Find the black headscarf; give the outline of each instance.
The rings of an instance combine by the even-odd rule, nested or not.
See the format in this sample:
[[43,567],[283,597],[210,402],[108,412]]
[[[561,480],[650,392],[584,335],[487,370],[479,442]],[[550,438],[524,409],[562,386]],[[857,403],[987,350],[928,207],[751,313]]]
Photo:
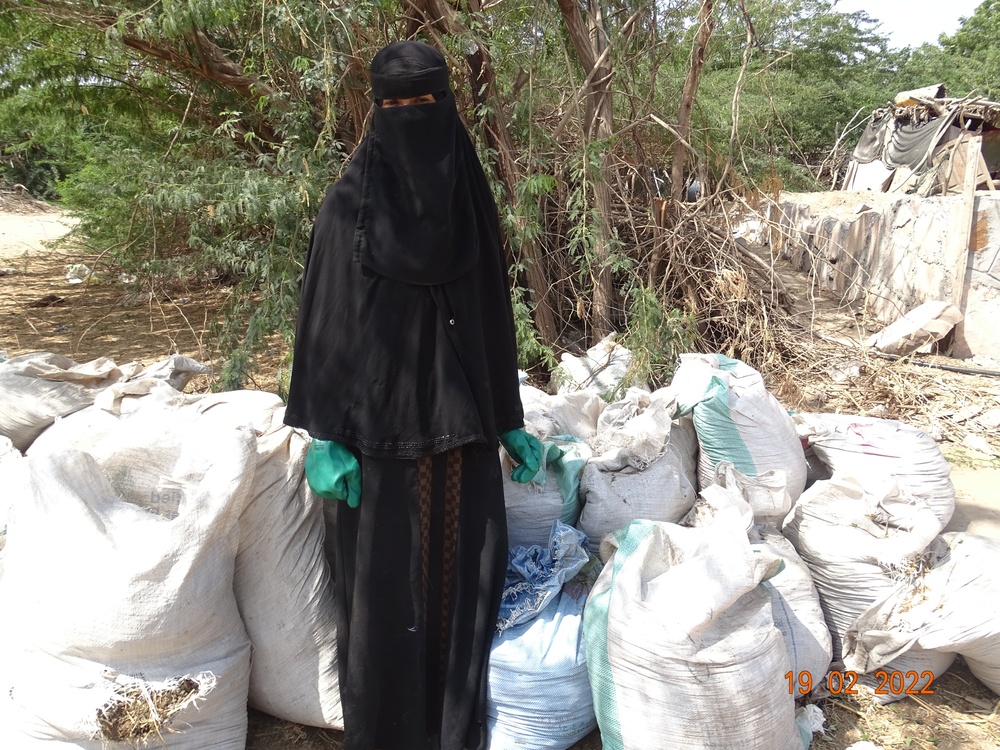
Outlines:
[[508,281],[501,255],[496,207],[473,146],[457,113],[444,58],[430,46],[416,42],[397,42],[378,52],[371,66],[372,89],[375,100],[439,94],[435,103],[375,109],[371,129],[339,181],[329,189],[314,225],[303,281],[293,367],[285,421],[320,438],[341,441],[375,457],[415,458],[473,442],[495,443],[498,433],[524,424],[517,382],[516,349]]

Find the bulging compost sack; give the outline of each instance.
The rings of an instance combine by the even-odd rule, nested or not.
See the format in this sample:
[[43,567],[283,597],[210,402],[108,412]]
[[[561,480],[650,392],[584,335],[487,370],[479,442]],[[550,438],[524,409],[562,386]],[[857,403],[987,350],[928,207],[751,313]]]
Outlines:
[[746,527],[748,531],[754,523],[781,522],[791,508],[791,499],[786,490],[784,473],[780,471],[769,471],[756,477],[749,477],[737,471],[730,462],[722,461],[715,466],[713,481],[700,491],[696,509],[700,502],[709,506],[706,510],[710,513],[731,506],[738,506],[742,513],[749,512]]
[[493,640],[488,672],[487,719],[489,746],[492,750],[519,748],[538,750],[565,750],[591,732],[596,724],[586,664],[583,634],[583,611],[589,589],[576,575],[588,562],[583,533],[556,522],[553,528],[547,551],[539,546],[512,549],[497,632]]
[[[914,649],[961,654],[972,672],[993,691],[1000,696],[1000,621],[997,617],[997,604],[1000,600],[1000,541],[961,532],[951,532],[936,538],[924,555],[924,565],[886,597],[862,612],[846,633],[844,662],[847,667],[862,672],[872,672],[900,658]],[[904,673],[902,677],[908,687],[910,681]]]
[[[782,635],[791,665],[794,686],[819,684],[819,678],[826,674],[832,658],[831,638],[810,572],[789,541],[783,537],[774,525],[767,523],[754,524],[754,513],[747,499],[762,489],[742,479],[736,482],[731,464],[722,461],[716,468],[717,473],[724,475],[713,485],[702,490],[694,506],[681,522],[684,527],[705,527],[713,525],[727,525],[737,534],[746,533],[753,549],[783,561],[779,571],[760,584],[770,593],[774,623]],[[754,500],[760,506],[773,508],[772,499],[758,500]]]
[[925,501],[939,518],[941,530],[950,522],[955,506],[955,489],[950,477],[950,466],[935,441],[919,429],[898,421],[838,414],[802,413],[794,417],[800,434],[805,437],[818,458],[835,475],[863,477],[871,490],[879,482],[894,483],[907,492]]
[[802,685],[818,684],[829,668],[832,660],[832,641],[822,608],[820,599],[808,567],[795,551],[794,546],[772,525],[758,525],[751,533],[752,548],[764,549],[784,562],[782,569],[761,584],[771,592],[772,610],[775,625],[782,634],[789,657],[797,695]]
[[806,484],[807,466],[801,443],[789,414],[767,390],[759,373],[744,363],[718,354],[683,354],[671,384],[676,391],[681,414],[693,414],[700,450],[698,467],[699,489],[710,485],[715,476],[715,466],[723,460],[732,463],[736,470],[749,477],[756,477],[771,471],[783,471],[786,490],[794,503],[802,492]]
[[559,384],[559,393],[571,393],[575,391],[594,389],[604,398],[609,398],[618,392],[632,362],[632,353],[614,341],[614,335],[609,335],[592,347],[581,357],[566,352],[561,355],[561,362],[553,376]]
[[504,449],[500,448],[503,470],[503,487],[505,499],[509,546],[547,545],[553,523],[557,520],[572,526],[578,521],[581,509],[580,478],[584,466],[593,451],[581,440],[566,437],[542,439],[543,455],[542,466],[532,481],[523,484],[514,481],[510,476],[514,465]]
[[561,591],[548,606],[530,621],[513,627],[494,637],[489,664],[487,704],[487,725],[490,750],[566,750],[592,732],[597,725],[587,670],[582,624],[586,593],[577,596]]
[[[875,602],[888,596],[917,566],[922,555],[939,531],[939,519],[926,501],[903,492],[897,487],[876,482],[876,493],[866,491],[864,480],[837,476],[829,480],[819,481],[803,494],[784,521],[782,531],[808,566],[817,589],[832,639],[834,661],[842,659],[844,639],[859,615]],[[935,677],[948,669],[955,657],[954,653],[913,651],[891,665],[891,669],[904,673],[908,671],[929,672]],[[877,699],[886,701],[906,697],[899,691],[885,690],[875,695]]]
[[584,467],[580,481],[580,490],[583,506],[577,526],[588,535],[589,550],[596,555],[604,536],[637,519],[677,522],[689,511],[697,495],[691,481],[697,442],[689,420],[673,420],[674,404],[672,396],[660,392],[653,398],[648,394],[636,410],[620,422],[610,423],[589,442],[604,451],[590,459]]
[[[0,598],[19,617],[0,620],[0,746],[21,749],[44,743],[99,750],[112,741],[138,743],[148,739],[172,750],[242,750],[246,741],[250,646],[233,593],[233,572],[240,535],[238,520],[247,500],[253,478],[254,435],[248,427],[180,417],[165,420],[161,417],[152,422],[130,420],[115,433],[122,449],[97,457],[74,449],[29,455],[30,491],[12,502]],[[162,709],[158,718],[139,713],[149,704],[144,695],[156,695]]]
[[71,414],[92,404],[97,393],[123,377],[122,371],[109,358],[100,358],[81,365],[64,356],[52,353],[35,353],[19,356],[0,363],[0,435],[7,436],[18,450],[24,452],[42,432],[59,417]]
[[26,460],[7,437],[0,435],[0,487],[3,491],[0,495],[0,578],[3,574],[4,550],[6,542],[8,511],[14,498],[26,495],[30,484]]
[[542,440],[550,437],[567,436],[582,439],[587,439],[596,433],[598,420],[606,405],[599,392],[592,388],[574,392],[550,395],[534,387],[522,384],[520,390],[526,428]]
[[309,438],[283,423],[284,404],[277,395],[260,391],[235,391],[205,396],[182,394],[161,379],[146,379],[112,385],[99,394],[94,405],[58,421],[37,439],[29,454],[75,448],[91,453],[101,462],[127,463],[129,457],[149,451],[151,437],[162,433],[178,420],[249,427],[254,438],[253,483],[239,520],[241,532],[233,584],[240,613],[253,646],[249,694],[250,705],[278,718],[313,726],[342,728],[332,580],[324,552],[325,529],[322,500],[309,492],[302,472]]
[[244,390],[206,396],[188,407],[209,418],[234,423],[250,419],[256,436],[254,479],[247,504],[240,518],[241,534],[234,575],[234,590],[239,609],[253,647],[249,692],[249,705],[278,718],[312,726],[343,729],[343,717],[340,699],[333,584],[330,569],[324,553],[325,529],[322,499],[312,493],[304,479],[304,461],[309,442],[308,435],[283,424],[284,405],[276,394]]
[[771,595],[759,583],[779,569],[779,559],[753,551],[745,535],[722,524],[690,529],[667,523],[636,521],[606,538],[601,553],[608,560],[587,602],[584,619],[588,667],[603,747],[609,750],[729,750],[739,748],[766,750],[801,750],[803,743],[795,723],[794,697],[788,692],[786,674],[791,668],[781,635],[772,622]]

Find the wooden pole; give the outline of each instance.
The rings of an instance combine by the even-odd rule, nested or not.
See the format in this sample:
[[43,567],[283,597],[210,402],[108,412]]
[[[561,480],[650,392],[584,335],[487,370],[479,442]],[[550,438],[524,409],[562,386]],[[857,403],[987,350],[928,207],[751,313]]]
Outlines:
[[[964,315],[967,291],[966,278],[969,264],[970,246],[975,216],[975,194],[978,181],[982,136],[969,134],[966,144],[965,161],[965,170],[962,197],[959,209],[953,219],[953,232],[948,233],[954,238],[951,244],[952,260],[952,288],[951,301]],[[955,336],[962,336],[964,332],[964,321],[955,326]]]

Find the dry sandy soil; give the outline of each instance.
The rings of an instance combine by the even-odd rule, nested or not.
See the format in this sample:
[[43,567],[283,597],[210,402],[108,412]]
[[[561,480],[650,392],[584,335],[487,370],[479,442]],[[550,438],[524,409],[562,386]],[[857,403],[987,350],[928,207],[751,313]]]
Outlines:
[[[133,291],[109,276],[99,260],[71,248],[44,246],[62,235],[70,221],[50,206],[0,192],[0,348],[10,357],[34,351],[58,352],[83,363],[104,355],[121,364],[135,360],[149,365],[177,352],[210,364],[214,357],[207,331],[230,290],[210,287],[154,293]],[[916,696],[883,707],[862,696],[811,697],[825,714],[826,732],[815,736],[812,747],[822,750],[842,750],[858,740],[869,740],[882,749],[933,748],[940,750],[995,750],[1000,747],[1000,701],[959,662],[934,685],[934,695]],[[949,530],[966,530],[1000,539],[1000,462],[971,450],[944,443],[959,493],[959,506]],[[1000,380],[940,374],[933,381],[942,393],[955,394],[955,404],[945,404],[938,412],[916,415],[946,428],[945,434],[968,434],[972,420],[957,413],[971,401],[979,403],[980,411],[1000,405]],[[248,750],[324,750],[342,747],[340,732],[294,725],[251,710]],[[90,283],[72,285],[67,282],[67,265],[84,262],[96,272]],[[851,314],[837,316],[836,305],[826,303],[822,313],[844,329],[851,327]],[[574,746],[575,750],[600,750],[600,734],[596,732]],[[255,387],[274,390],[274,371],[262,373]],[[207,378],[191,383],[189,390],[208,390],[212,382]],[[801,314],[816,318],[816,302]],[[761,686],[782,691],[786,686]]]

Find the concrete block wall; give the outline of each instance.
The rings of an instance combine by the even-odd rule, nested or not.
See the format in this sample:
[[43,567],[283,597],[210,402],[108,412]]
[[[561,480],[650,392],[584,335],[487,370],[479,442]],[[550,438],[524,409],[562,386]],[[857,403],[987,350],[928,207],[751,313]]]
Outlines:
[[966,319],[957,327],[952,352],[957,357],[979,355],[1000,358],[1000,194],[983,191],[976,193],[972,234],[966,250],[962,253],[960,231],[963,214],[962,196],[919,197],[862,191],[835,191],[823,193],[785,193],[767,212],[771,251],[813,276],[817,284],[845,301],[862,304],[876,320],[887,325],[926,300],[937,299],[957,302]]

